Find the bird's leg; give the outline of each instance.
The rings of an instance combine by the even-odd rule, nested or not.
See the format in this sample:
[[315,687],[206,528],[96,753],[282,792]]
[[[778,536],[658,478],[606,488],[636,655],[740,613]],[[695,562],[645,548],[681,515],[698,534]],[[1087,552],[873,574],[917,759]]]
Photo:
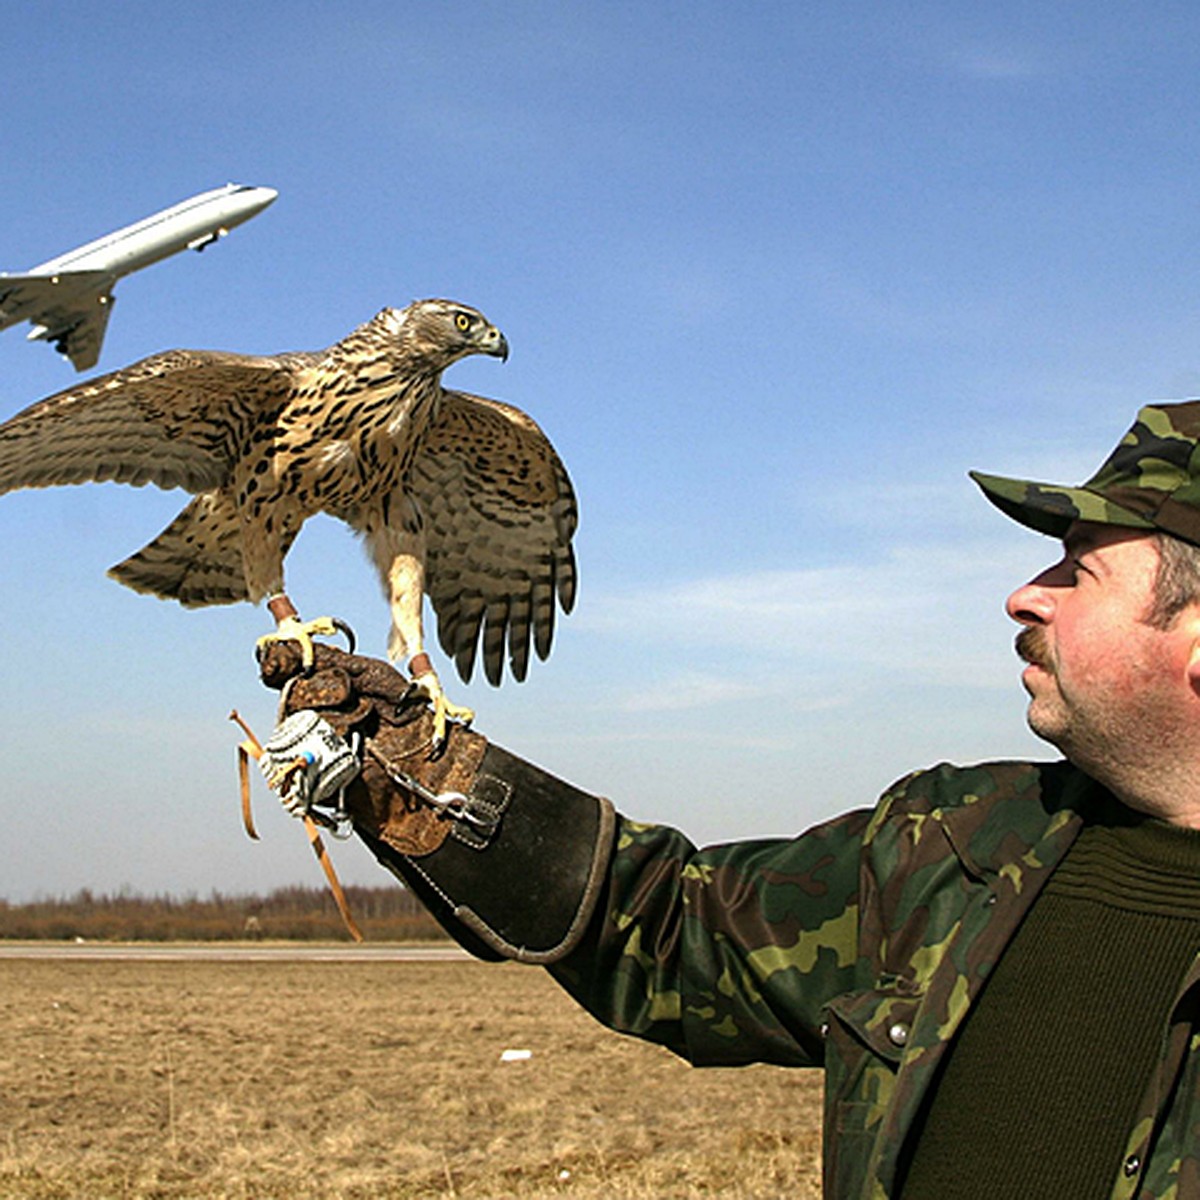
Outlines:
[[264,635],[257,640],[257,646],[260,653],[271,642],[294,640],[300,644],[303,665],[306,670],[312,667],[314,660],[313,636],[332,636],[339,630],[331,617],[323,617],[307,622],[301,621],[297,610],[287,595],[281,591],[267,597],[267,607],[278,623],[275,631]]
[[427,697],[434,709],[434,731],[435,745],[439,746],[444,742],[448,718],[470,723],[474,716],[473,709],[451,703],[447,698],[429,656],[423,649],[422,607],[424,592],[424,566],[417,556],[400,553],[394,556],[387,570],[389,597],[393,623],[389,639],[388,653],[391,660],[398,663],[407,659],[407,669],[417,689]]
[[[243,569],[249,596],[256,603],[265,599],[268,609],[276,622],[276,630],[259,638],[257,644],[259,655],[269,643],[294,639],[300,646],[304,670],[310,669],[314,662],[313,636],[333,636],[338,630],[337,623],[329,616],[306,622],[301,621],[298,611],[284,590],[284,558],[287,548],[304,521],[304,513],[277,493],[268,494],[260,491],[253,502],[240,513]],[[244,491],[249,489],[249,479],[240,478],[236,481]]]
[[434,711],[434,730],[433,734],[434,748],[439,748],[445,742],[447,721],[451,719],[470,724],[474,717],[474,710],[452,703],[446,696],[438,675],[427,652],[419,651],[408,659],[407,668],[415,688],[429,699]]

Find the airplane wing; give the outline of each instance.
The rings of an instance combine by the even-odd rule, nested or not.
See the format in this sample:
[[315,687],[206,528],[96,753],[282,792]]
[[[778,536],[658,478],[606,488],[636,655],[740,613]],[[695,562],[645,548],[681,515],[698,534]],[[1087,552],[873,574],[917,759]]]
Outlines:
[[22,275],[0,274],[0,330],[26,320],[35,326],[29,338],[47,341],[70,359],[77,371],[85,371],[97,363],[113,300],[111,291],[114,280],[111,274],[101,271],[65,271],[54,275]]
[[113,301],[110,293],[95,298],[89,307],[72,310],[42,318],[42,322],[47,328],[46,333],[36,335],[42,340],[49,341],[61,353],[68,357],[77,371],[82,372],[94,366],[98,360]]

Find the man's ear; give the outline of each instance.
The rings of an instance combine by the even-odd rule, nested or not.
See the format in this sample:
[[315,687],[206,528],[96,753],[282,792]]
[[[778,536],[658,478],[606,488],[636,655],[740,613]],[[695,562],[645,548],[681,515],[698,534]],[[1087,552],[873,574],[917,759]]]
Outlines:
[[1200,694],[1200,631],[1192,639],[1187,666],[1187,678],[1194,691]]

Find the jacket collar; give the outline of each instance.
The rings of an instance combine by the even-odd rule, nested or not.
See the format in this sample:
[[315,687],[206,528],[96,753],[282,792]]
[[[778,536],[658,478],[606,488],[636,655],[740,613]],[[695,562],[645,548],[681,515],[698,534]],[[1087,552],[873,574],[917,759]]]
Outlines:
[[1018,895],[1026,891],[1030,883],[1036,891],[1062,859],[1080,831],[1085,816],[1118,804],[1105,789],[1067,761],[1033,764],[1011,800],[1025,800],[1025,804],[991,804],[981,797],[937,813],[947,837],[966,872],[988,881],[1004,877]]

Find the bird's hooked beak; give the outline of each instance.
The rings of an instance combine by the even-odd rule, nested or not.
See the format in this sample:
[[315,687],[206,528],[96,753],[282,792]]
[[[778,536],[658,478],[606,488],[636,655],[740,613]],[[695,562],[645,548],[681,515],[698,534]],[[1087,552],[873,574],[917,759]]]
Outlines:
[[507,361],[509,353],[509,346],[505,337],[498,328],[490,324],[482,333],[479,340],[480,352]]

